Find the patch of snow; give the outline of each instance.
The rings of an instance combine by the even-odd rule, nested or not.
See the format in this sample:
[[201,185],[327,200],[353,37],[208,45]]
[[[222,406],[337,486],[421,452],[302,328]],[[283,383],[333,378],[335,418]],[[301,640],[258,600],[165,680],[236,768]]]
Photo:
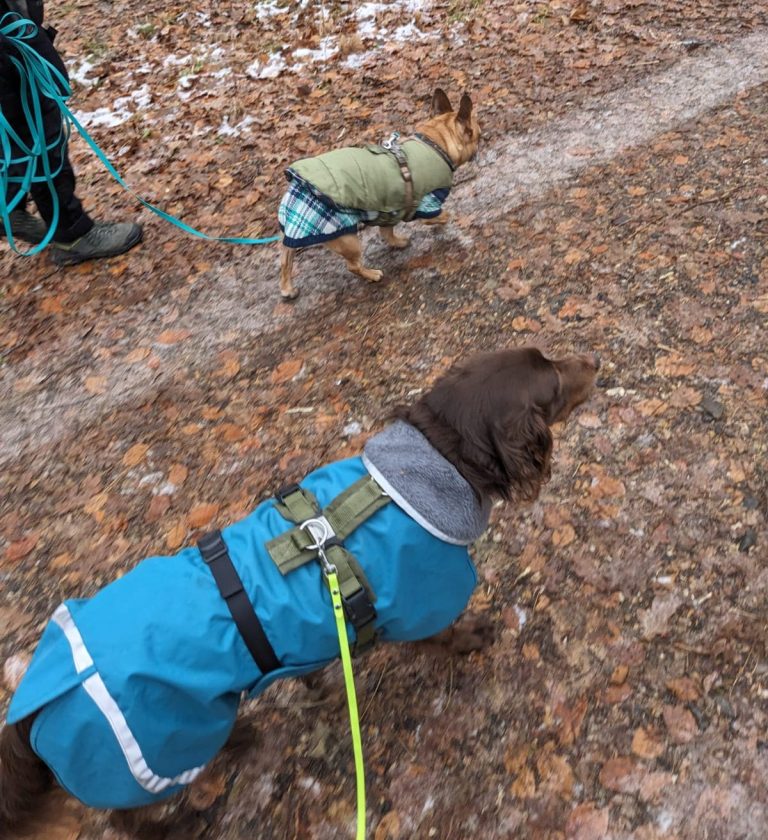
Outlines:
[[350,437],[358,435],[362,432],[362,425],[357,421],[352,421],[345,426],[342,431],[342,434],[347,437]]
[[518,619],[519,627],[521,630],[525,625],[527,621],[527,614],[523,608],[516,604],[513,608],[515,612]]
[[258,3],[256,8],[257,18],[261,20],[288,13],[291,10],[289,6],[280,6],[280,0],[269,0],[269,2],[262,3]]
[[166,481],[161,485],[153,490],[153,495],[172,495],[177,489],[176,485],[169,481]]
[[69,76],[71,81],[77,82],[80,86],[89,87],[93,85],[97,82],[99,77],[93,78],[89,78],[89,74],[95,69],[96,63],[85,57],[77,67],[69,70]]
[[397,41],[406,41],[419,40],[428,37],[427,34],[418,29],[413,23],[409,23],[399,27],[392,33],[392,38]]
[[[292,54],[293,58],[301,60],[306,59],[311,62],[326,61],[337,53],[339,49],[333,36],[329,36],[320,41],[319,48],[314,50],[306,48],[300,48],[295,50]],[[296,69],[295,65],[292,69]]]
[[115,127],[121,125],[129,120],[133,115],[133,113],[124,109],[112,110],[106,107],[102,107],[90,112],[86,112],[78,111],[74,112],[79,122],[86,127]]
[[371,57],[375,54],[374,51],[369,51],[362,53],[355,53],[349,54],[343,64],[350,69],[357,69],[363,65],[367,59]]
[[165,57],[163,61],[163,67],[176,66],[181,66],[189,63],[193,60],[191,55],[179,57],[172,53]]
[[248,77],[255,80],[277,78],[286,67],[286,62],[284,57],[278,53],[273,53],[265,66],[258,59],[252,63],[245,71]]
[[225,116],[222,124],[217,131],[217,135],[234,137],[239,136],[244,132],[255,122],[255,118],[247,114],[238,124],[234,126],[230,125],[228,116]]
[[178,87],[184,90],[188,90],[191,88],[194,81],[197,77],[197,74],[191,73],[181,75],[178,80]]

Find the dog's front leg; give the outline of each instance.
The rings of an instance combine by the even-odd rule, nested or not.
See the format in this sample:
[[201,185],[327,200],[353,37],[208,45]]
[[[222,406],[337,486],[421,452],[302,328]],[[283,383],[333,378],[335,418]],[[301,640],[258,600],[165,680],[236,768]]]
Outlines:
[[387,226],[383,226],[378,229],[383,240],[392,247],[399,249],[405,249],[409,244],[411,240],[407,237],[402,237],[395,234],[394,227]]
[[294,249],[281,244],[280,275],[280,293],[283,300],[288,301],[294,300],[298,297],[299,293],[293,284],[293,275]]
[[428,651],[439,651],[449,654],[465,655],[477,650],[484,649],[494,641],[495,635],[495,624],[486,614],[467,613],[452,625],[439,633],[416,644]]

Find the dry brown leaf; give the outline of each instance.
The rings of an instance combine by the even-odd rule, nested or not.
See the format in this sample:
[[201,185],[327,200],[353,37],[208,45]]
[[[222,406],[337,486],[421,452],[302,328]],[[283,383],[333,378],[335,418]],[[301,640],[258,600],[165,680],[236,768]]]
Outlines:
[[624,497],[626,492],[624,484],[618,479],[613,478],[604,474],[601,474],[594,477],[590,488],[590,493],[593,497],[598,499],[618,497]]
[[401,824],[399,816],[396,811],[390,811],[382,817],[377,826],[374,835],[374,840],[396,840],[400,835]]
[[567,523],[554,531],[552,537],[552,542],[554,546],[560,547],[564,547],[571,544],[576,537],[576,533],[574,529],[571,525]]
[[536,793],[536,780],[533,772],[529,767],[524,767],[520,772],[510,787],[510,791],[513,796],[518,799],[527,799],[533,797]]
[[638,614],[644,639],[650,640],[660,635],[666,635],[670,619],[683,603],[681,597],[675,592],[656,595],[650,608],[646,610],[640,610]]
[[39,306],[41,313],[47,315],[58,314],[62,314],[64,311],[60,296],[50,296],[43,298],[40,302]]
[[684,359],[678,354],[669,354],[671,355],[661,356],[656,360],[655,365],[656,372],[665,377],[682,377],[691,375],[695,369],[695,364]]
[[604,840],[608,836],[609,818],[609,807],[599,809],[595,802],[586,802],[576,806],[569,816],[566,825],[566,840]]
[[538,661],[540,658],[540,652],[538,646],[533,643],[524,643],[522,647],[522,654],[525,659],[531,661]]
[[637,411],[644,417],[654,417],[663,413],[668,407],[668,405],[665,401],[658,398],[650,398],[648,399],[642,400],[635,405]]
[[219,505],[214,503],[205,503],[195,506],[189,513],[187,519],[189,527],[193,529],[197,529],[207,527],[219,511]]
[[541,330],[541,324],[534,319],[528,318],[521,316],[517,316],[512,320],[511,325],[514,330],[519,332],[528,331],[536,333]]
[[145,515],[145,521],[151,524],[160,520],[167,512],[171,504],[170,496],[164,494],[162,495],[156,495],[152,497],[150,504]]
[[90,515],[95,516],[100,513],[102,513],[102,509],[106,504],[109,496],[107,491],[103,491],[92,496],[83,508],[84,512]]
[[611,791],[622,793],[635,793],[639,787],[641,775],[638,770],[635,760],[630,757],[617,757],[608,760],[603,766],[599,774],[599,780],[601,785]]
[[145,359],[150,355],[151,351],[149,348],[142,347],[138,347],[128,353],[123,361],[130,364],[136,363]]
[[179,520],[166,534],[165,541],[167,547],[171,550],[176,550],[182,545],[187,533],[187,528],[183,521]]
[[681,386],[673,392],[669,399],[669,404],[676,408],[684,408],[696,406],[701,402],[702,396],[701,392],[689,386]]
[[275,384],[281,384],[289,381],[295,377],[301,370],[304,362],[300,359],[290,359],[283,362],[272,372],[271,381]]
[[641,727],[634,732],[631,749],[633,753],[641,758],[650,759],[654,759],[663,754],[665,747],[663,741],[656,735]]
[[186,329],[180,329],[172,330],[168,329],[160,333],[156,339],[157,343],[165,345],[171,345],[189,338],[192,334],[190,330]]
[[610,705],[617,705],[627,700],[632,695],[632,690],[629,684],[624,683],[619,685],[608,685],[605,690],[604,695],[605,702]]
[[188,475],[188,471],[187,467],[181,464],[173,464],[170,469],[168,477],[168,481],[177,487],[182,486]]
[[700,692],[694,680],[687,676],[674,678],[667,681],[666,686],[676,697],[680,702],[692,702],[697,701],[700,697]]
[[122,459],[123,465],[130,468],[138,465],[145,457],[150,448],[148,444],[138,443],[135,444],[127,450]]
[[216,377],[232,378],[240,371],[241,367],[237,352],[227,350],[219,354],[219,359],[221,366],[216,372]]
[[17,562],[28,555],[35,547],[39,539],[38,535],[34,533],[30,533],[25,537],[15,542],[10,543],[6,549],[5,556],[6,561],[13,563]]
[[563,262],[567,265],[573,265],[583,260],[586,256],[585,252],[578,249],[570,249],[563,258]]
[[93,395],[101,395],[105,393],[107,389],[107,378],[104,376],[99,376],[94,375],[86,377],[84,381],[84,389]]
[[543,752],[537,757],[536,764],[539,775],[540,783],[565,798],[570,798],[575,781],[573,772],[565,757],[551,753]]
[[699,729],[691,712],[683,706],[668,706],[663,707],[663,717],[671,739],[678,744],[690,743],[699,733]]
[[562,746],[570,746],[578,737],[583,724],[588,706],[588,702],[586,697],[581,697],[574,705],[570,706],[563,704],[559,704],[555,707],[554,712],[556,716],[561,722],[558,728],[558,740]]

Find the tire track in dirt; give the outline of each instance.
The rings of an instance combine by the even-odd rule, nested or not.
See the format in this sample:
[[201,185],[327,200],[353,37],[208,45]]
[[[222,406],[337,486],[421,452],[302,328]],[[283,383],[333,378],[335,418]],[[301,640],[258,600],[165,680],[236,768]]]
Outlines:
[[[205,368],[213,364],[218,351],[236,346],[241,335],[270,337],[296,319],[314,319],[323,295],[361,281],[348,276],[338,261],[317,250],[298,259],[303,296],[293,308],[278,304],[276,250],[235,253],[229,266],[211,272],[196,284],[194,295],[172,329],[189,332],[188,338],[166,346],[157,340],[164,329],[163,318],[174,306],[165,299],[154,308],[128,309],[51,356],[33,359],[6,368],[0,388],[0,464],[9,463],[34,448],[47,448],[119,406],[148,399],[154,390],[184,368]],[[504,143],[482,150],[477,163],[461,172],[451,208],[484,221],[504,215],[532,197],[541,196],[558,183],[576,176],[581,170],[608,161],[768,81],[768,31],[760,30],[723,46],[683,59],[668,70],[589,101],[580,108],[536,131],[508,137]],[[414,230],[408,258],[429,251],[435,237],[434,229]],[[369,262],[386,268],[395,266],[399,257],[377,242],[367,249]],[[156,368],[124,359],[136,347],[151,348],[161,362]],[[468,245],[468,235],[452,226],[438,235],[446,244]],[[127,337],[110,346],[107,355],[103,351],[106,330],[124,330]],[[85,387],[87,379],[103,384],[93,394]],[[83,363],[88,357],[102,361]]]

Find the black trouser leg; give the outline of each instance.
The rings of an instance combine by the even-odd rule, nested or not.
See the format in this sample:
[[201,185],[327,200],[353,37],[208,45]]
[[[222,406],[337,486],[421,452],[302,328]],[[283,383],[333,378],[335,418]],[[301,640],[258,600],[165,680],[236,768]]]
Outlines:
[[[55,241],[71,242],[86,234],[93,226],[93,222],[85,211],[75,193],[76,179],[68,157],[66,143],[62,143],[59,149],[54,149],[49,155],[51,170],[56,171],[61,163],[61,170],[53,182],[59,206],[59,217],[54,236]],[[14,79],[6,72],[0,82],[0,104],[7,119],[26,143],[30,138],[20,99],[19,76],[14,72]],[[35,183],[29,190],[43,219],[50,225],[54,217],[54,203],[49,186],[45,183]],[[65,67],[48,34],[40,28],[31,45],[38,53],[50,62],[66,77]],[[59,135],[61,127],[61,115],[53,100],[43,100],[43,125],[47,142],[54,142]],[[18,188],[11,184],[9,200],[15,195]],[[38,165],[37,174],[41,175],[42,169]]]

